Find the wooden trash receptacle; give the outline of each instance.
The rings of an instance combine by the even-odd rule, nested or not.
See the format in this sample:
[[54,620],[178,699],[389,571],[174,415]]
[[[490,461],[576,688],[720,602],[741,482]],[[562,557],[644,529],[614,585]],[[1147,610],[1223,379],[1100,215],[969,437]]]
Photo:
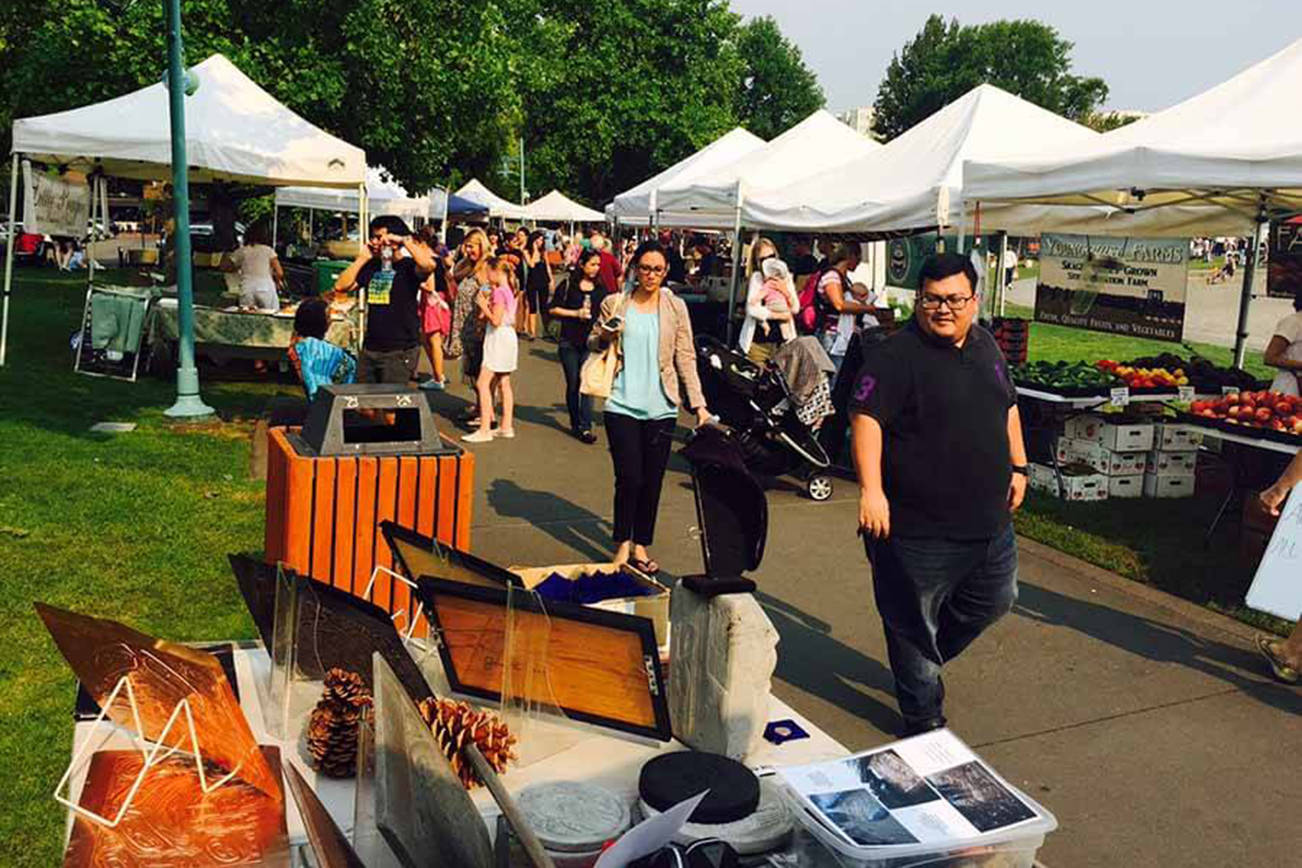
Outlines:
[[[362,597],[376,565],[394,570],[393,556],[378,526],[385,519],[469,551],[475,457],[443,437],[445,448],[434,454],[315,456],[293,428],[277,427],[269,431],[264,555],[268,562],[283,562],[299,573]],[[414,614],[415,600],[407,587],[384,573],[378,575],[370,599],[391,613]]]

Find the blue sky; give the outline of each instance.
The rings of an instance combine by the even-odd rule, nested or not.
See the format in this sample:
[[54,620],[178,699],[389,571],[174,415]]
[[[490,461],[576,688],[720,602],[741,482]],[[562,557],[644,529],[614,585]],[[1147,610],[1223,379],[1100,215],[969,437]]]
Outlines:
[[882,75],[894,52],[916,33],[932,11],[967,24],[1007,18],[1034,18],[1050,24],[1075,45],[1073,56],[1076,73],[1102,76],[1112,89],[1106,108],[1155,111],[1192,96],[1302,37],[1302,0],[1071,0],[969,0],[965,2],[919,3],[906,0],[731,0],[732,9],[746,16],[771,15],[801,49],[809,66],[817,73],[827,95],[829,108],[837,110],[872,102]]

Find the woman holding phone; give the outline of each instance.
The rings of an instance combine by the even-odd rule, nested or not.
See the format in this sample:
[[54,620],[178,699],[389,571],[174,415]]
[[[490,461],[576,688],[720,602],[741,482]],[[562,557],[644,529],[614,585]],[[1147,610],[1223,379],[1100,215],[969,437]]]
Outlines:
[[695,412],[699,425],[710,419],[696,369],[693,333],[685,303],[663,286],[668,266],[664,248],[655,240],[642,243],[632,258],[636,281],[631,292],[612,294],[601,302],[599,318],[589,337],[589,349],[599,352],[618,341],[619,365],[603,415],[615,476],[614,509],[615,563],[627,563],[648,574],[656,574],[660,568],[646,548],[652,544],[662,484],[679,409],[684,403]]

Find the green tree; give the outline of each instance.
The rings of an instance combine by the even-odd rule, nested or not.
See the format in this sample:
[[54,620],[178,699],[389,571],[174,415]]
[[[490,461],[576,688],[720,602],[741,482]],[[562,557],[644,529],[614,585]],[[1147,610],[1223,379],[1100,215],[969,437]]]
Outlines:
[[1129,114],[1114,111],[1110,112],[1093,112],[1081,120],[1081,122],[1098,132],[1103,133],[1126,126],[1140,119],[1143,115]]
[[526,154],[528,187],[536,194],[555,187],[597,205],[713,140],[736,124],[732,97],[742,69],[733,40],[739,20],[724,0],[526,0],[511,4],[512,30],[522,44],[517,72]]
[[739,122],[751,132],[767,140],[775,137],[825,104],[825,97],[816,76],[805,64],[799,48],[785,38],[773,18],[766,16],[750,20],[739,28],[736,39],[737,51],[744,66],[739,84],[736,111]]
[[947,24],[940,15],[930,16],[919,33],[894,55],[878,92],[875,104],[874,132],[885,139],[893,138],[982,83],[990,83],[1072,120],[1085,120],[1106,97],[1109,89],[1102,79],[1071,74],[1071,43],[1060,36],[1055,28],[1034,20],[1002,20],[979,25],[962,26],[954,19]]
[[[455,173],[479,173],[491,164],[518,115],[518,96],[510,78],[512,43],[506,35],[499,4],[493,0],[285,0],[273,5],[254,0],[186,0],[183,10],[187,62],[194,63],[220,51],[279,100],[313,123],[366,150],[372,165],[384,165],[409,189],[420,190]],[[73,108],[116,96],[160,79],[165,63],[162,3],[135,0],[32,0],[22,40],[9,40],[0,28],[0,120]],[[10,124],[4,124],[0,144],[9,145]]]

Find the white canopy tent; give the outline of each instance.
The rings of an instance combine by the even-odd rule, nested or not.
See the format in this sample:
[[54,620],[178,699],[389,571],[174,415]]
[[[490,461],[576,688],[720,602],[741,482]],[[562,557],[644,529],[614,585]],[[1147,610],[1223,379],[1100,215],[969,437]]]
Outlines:
[[772,140],[719,168],[673,179],[658,188],[657,206],[664,217],[702,228],[736,229],[738,208],[743,214],[742,224],[746,226],[744,202],[765,192],[783,188],[820,171],[835,172],[837,168],[859,158],[864,158],[882,149],[880,144],[852,129],[827,111],[819,109]]
[[511,202],[494,193],[477,179],[472,179],[455,192],[455,195],[488,207],[488,217],[516,220],[528,219],[528,214],[525,207]]
[[[359,187],[365,180],[365,153],[307,122],[274,99],[223,56],[215,54],[189,70],[199,86],[186,100],[189,177],[194,182],[226,181],[275,186],[302,184],[341,188]],[[103,175],[148,180],[171,179],[171,131],[167,88],[160,82],[106,102],[53,114],[16,120],[13,125],[13,157],[10,193],[8,253],[5,266],[3,322],[0,326],[0,365],[4,362],[8,309],[12,278],[13,226],[20,158],[73,168],[93,176]]]
[[[429,196],[412,197],[400,184],[390,178],[384,167],[369,167],[366,172],[365,188],[368,213],[372,215],[392,214],[408,220],[426,217],[430,207]],[[335,212],[358,213],[361,208],[359,190],[355,188],[344,189],[302,186],[277,188],[275,195],[275,207],[294,207]]]
[[[970,158],[964,167],[964,197],[978,205],[1035,203],[1053,207],[1057,213],[1106,213],[1107,219],[1058,220],[1055,228],[1120,235],[1246,235],[1259,239],[1261,228],[1271,217],[1302,211],[1302,114],[1298,110],[1298,96],[1302,91],[1302,39],[1216,86],[1177,105],[1074,147],[1037,150],[1036,154],[1001,158]],[[1247,319],[1257,250],[1253,243],[1244,277],[1235,347],[1235,364],[1241,364],[1246,349]]]
[[[1020,143],[1033,142],[1049,151],[1099,137],[1097,133],[986,83],[977,87],[888,143],[854,160],[829,167],[786,186],[748,195],[741,212],[744,225],[772,229],[820,232],[889,233],[949,226],[955,221],[962,196],[962,161],[981,155],[993,156],[1017,150]],[[983,228],[1019,229],[1018,220],[1038,215],[1009,212],[983,216]]]
[[542,221],[578,223],[585,222],[606,222],[606,217],[603,213],[574,202],[558,190],[552,191],[524,207],[529,219]]
[[666,221],[658,220],[658,190],[671,184],[686,184],[696,179],[705,178],[765,145],[763,140],[738,126],[698,151],[643,182],[617,196],[605,209],[607,217],[627,225],[647,225],[654,222],[663,225]]

